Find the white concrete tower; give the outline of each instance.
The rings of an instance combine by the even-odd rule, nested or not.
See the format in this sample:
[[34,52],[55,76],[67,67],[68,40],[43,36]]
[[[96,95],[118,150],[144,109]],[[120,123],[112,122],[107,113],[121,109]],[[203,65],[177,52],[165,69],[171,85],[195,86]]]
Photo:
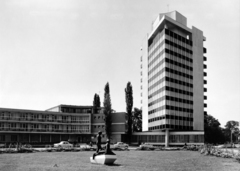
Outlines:
[[151,32],[143,43],[141,61],[141,90],[143,117],[143,131],[170,131],[169,135],[171,135],[171,131],[204,131],[204,111],[206,96],[204,96],[206,80],[204,80],[206,65],[202,62],[206,61],[206,57],[203,56],[206,50],[203,46],[203,42],[207,39],[203,36],[203,32],[195,27],[189,28],[187,26],[187,18],[176,11],[167,13],[159,14],[157,18],[153,23]]

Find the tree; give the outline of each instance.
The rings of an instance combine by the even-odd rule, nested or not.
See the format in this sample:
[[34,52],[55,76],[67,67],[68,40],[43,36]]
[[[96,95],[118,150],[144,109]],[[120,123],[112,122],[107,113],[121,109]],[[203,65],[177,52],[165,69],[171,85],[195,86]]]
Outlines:
[[100,98],[98,94],[95,93],[93,103],[93,107],[94,113],[97,113],[97,109],[101,106]]
[[101,105],[100,97],[97,93],[96,99],[97,103],[96,101],[96,105],[98,108],[102,106]]
[[237,140],[239,132],[239,127],[238,129],[239,125],[239,122],[235,121],[231,120],[233,121],[228,121],[225,126],[225,135],[228,137],[232,137],[230,138],[231,142],[232,144],[232,142]]
[[95,93],[93,101],[93,108],[95,114],[97,110],[97,94]]
[[128,127],[127,131],[129,143],[131,142],[132,130],[132,116],[133,100],[133,93],[132,86],[130,82],[129,83],[128,81],[127,86],[125,89],[125,94],[126,106],[126,110],[128,118]]
[[104,112],[103,110],[105,117],[105,129],[107,137],[109,140],[111,137],[111,127],[112,123],[111,114],[112,113],[111,102],[110,94],[109,83],[108,82],[105,86],[104,91],[105,91],[104,94]]
[[134,108],[132,119],[133,123],[133,132],[141,132],[142,130],[142,110],[137,108]]
[[224,131],[220,126],[220,124],[218,120],[212,116],[210,115],[205,114],[204,117],[204,122],[205,138],[205,142],[208,143],[216,144],[219,143],[224,143],[225,141],[224,135],[223,132]]

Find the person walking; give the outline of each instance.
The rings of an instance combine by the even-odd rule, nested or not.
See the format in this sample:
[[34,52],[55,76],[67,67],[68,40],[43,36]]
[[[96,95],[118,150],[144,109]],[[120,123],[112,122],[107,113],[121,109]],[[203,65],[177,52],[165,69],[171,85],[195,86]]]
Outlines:
[[93,160],[97,154],[98,155],[100,150],[102,150],[101,144],[101,140],[102,136],[101,138],[102,133],[103,132],[99,131],[97,137],[96,144],[97,146],[96,153],[93,154]]
[[97,146],[96,153],[99,153],[100,150],[102,150],[101,144],[101,140],[102,136],[101,138],[102,133],[103,132],[99,131],[97,136],[97,140],[96,144]]

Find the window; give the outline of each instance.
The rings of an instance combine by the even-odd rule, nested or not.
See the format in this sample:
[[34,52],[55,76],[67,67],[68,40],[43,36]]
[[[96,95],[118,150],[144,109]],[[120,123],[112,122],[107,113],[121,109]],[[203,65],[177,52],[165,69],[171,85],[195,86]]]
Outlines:
[[0,135],[0,142],[5,142],[5,135]]
[[16,142],[17,142],[17,135],[11,135],[11,141]]
[[62,120],[65,121],[67,120],[67,116],[62,116]]
[[38,114],[36,114],[32,117],[35,119],[38,119]]

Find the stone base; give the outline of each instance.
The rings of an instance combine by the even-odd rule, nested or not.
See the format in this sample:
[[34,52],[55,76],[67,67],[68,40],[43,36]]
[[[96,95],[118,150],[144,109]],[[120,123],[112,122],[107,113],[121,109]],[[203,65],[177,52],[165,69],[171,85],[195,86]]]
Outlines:
[[117,156],[115,155],[109,155],[101,154],[103,155],[99,155],[95,156],[94,160],[93,157],[90,157],[90,162],[94,164],[99,164],[112,165],[115,161],[117,158]]

